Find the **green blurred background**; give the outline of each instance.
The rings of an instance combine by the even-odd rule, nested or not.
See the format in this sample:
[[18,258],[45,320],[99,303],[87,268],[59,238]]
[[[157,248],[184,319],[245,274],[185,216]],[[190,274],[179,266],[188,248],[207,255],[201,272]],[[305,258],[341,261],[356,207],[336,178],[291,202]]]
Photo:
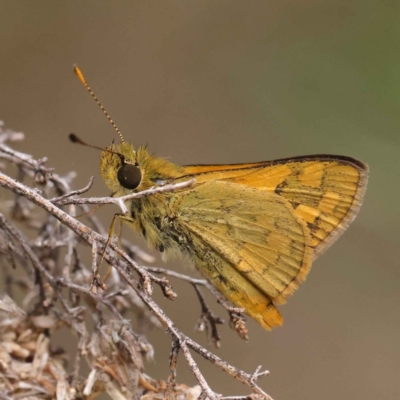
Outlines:
[[[71,170],[79,171],[76,187],[85,185],[92,174],[97,174],[92,195],[104,195],[108,192],[97,173],[99,153],[69,144],[67,134],[72,131],[93,144],[104,147],[116,136],[111,127],[72,73],[72,64],[78,63],[93,88],[127,139],[135,144],[148,143],[150,150],[179,164],[196,163],[237,163],[319,153],[351,155],[369,164],[371,171],[365,202],[357,219],[343,237],[316,262],[306,282],[281,310],[285,318],[284,327],[265,332],[254,321],[249,321],[250,342],[244,343],[228,327],[222,328],[223,340],[218,355],[240,368],[251,371],[261,364],[272,373],[260,383],[276,400],[331,399],[397,399],[400,392],[400,250],[400,1],[371,0],[204,1],[67,1],[4,1],[0,2],[0,117],[9,127],[26,133],[26,140],[18,147],[36,157],[49,156],[49,164],[61,174]],[[208,347],[204,334],[192,332],[199,315],[199,306],[192,288],[173,282],[180,298],[172,304],[157,295],[159,302],[186,333]],[[148,374],[165,379],[168,373],[169,338],[163,331],[150,333],[156,348],[155,362],[148,365]],[[248,393],[246,389],[209,364],[200,362],[204,372],[215,391],[227,394]],[[178,371],[178,380],[193,385],[195,381],[182,358]],[[183,272],[182,262],[172,262],[170,267]],[[213,303],[213,310],[223,316],[223,310]],[[114,210],[110,205],[105,224]]]

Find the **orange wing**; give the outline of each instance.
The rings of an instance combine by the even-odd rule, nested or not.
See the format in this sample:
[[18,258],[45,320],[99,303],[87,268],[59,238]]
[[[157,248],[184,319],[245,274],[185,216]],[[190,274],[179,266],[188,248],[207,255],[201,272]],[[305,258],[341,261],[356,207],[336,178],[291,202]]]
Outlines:
[[307,225],[310,231],[311,241],[309,245],[314,249],[314,259],[325,251],[344,231],[354,219],[360,208],[367,183],[368,165],[349,157],[328,155],[313,155],[265,162],[227,165],[193,165],[183,167],[185,174],[179,180],[195,177],[198,184],[216,180],[228,181],[267,191],[273,192],[285,198],[291,205],[296,216],[303,220]]
[[222,180],[217,180],[198,185],[192,189],[176,193],[174,199],[176,214],[175,222],[179,227],[178,231],[186,233],[182,236],[189,238],[187,245],[197,268],[211,280],[221,293],[237,307],[242,307],[265,328],[269,329],[282,323],[282,318],[273,303],[283,304],[305,278],[311,266],[312,250],[309,246],[310,236],[306,224],[294,214],[289,202],[277,194]]

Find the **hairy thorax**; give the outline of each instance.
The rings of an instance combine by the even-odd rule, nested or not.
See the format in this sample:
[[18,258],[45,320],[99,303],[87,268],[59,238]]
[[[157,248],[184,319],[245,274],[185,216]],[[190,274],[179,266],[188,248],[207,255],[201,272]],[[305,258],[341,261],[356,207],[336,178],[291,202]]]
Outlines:
[[164,258],[173,255],[179,255],[182,251],[187,254],[190,250],[190,234],[183,225],[179,223],[179,216],[174,213],[173,204],[173,194],[169,193],[162,193],[139,199],[134,199],[131,203],[130,211],[132,220],[130,224],[132,228],[143,235],[150,247],[154,248],[162,252]]

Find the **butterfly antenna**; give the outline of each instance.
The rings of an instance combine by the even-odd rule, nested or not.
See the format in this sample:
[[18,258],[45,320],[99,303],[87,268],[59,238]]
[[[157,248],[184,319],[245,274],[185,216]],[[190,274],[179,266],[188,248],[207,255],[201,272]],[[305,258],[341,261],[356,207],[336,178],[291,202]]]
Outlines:
[[96,96],[90,87],[80,69],[75,64],[74,68],[74,72],[78,78],[85,87],[96,102],[104,114],[116,131],[120,138],[121,142],[124,142],[124,138],[123,138],[122,134],[110,116]]
[[117,155],[121,160],[123,164],[125,162],[125,158],[122,154],[117,152],[113,150],[107,149],[109,148],[104,148],[89,144],[80,139],[78,136],[73,133],[70,133],[69,136],[70,141],[81,145],[99,150],[105,152],[109,152],[109,153]]

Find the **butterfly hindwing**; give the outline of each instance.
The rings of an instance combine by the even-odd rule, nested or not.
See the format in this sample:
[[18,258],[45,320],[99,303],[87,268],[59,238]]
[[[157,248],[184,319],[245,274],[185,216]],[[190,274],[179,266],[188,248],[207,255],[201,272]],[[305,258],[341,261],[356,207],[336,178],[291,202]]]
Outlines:
[[278,195],[239,184],[223,181],[215,181],[201,184],[189,191],[181,192],[175,200],[175,205],[178,212],[176,221],[193,241],[193,249],[189,252],[194,255],[196,265],[210,277],[221,292],[237,306],[245,308],[248,313],[266,327],[279,326],[278,312],[271,302],[283,303],[304,279],[310,267],[312,250],[309,246],[310,238],[307,227],[301,219],[296,217],[289,202]]

